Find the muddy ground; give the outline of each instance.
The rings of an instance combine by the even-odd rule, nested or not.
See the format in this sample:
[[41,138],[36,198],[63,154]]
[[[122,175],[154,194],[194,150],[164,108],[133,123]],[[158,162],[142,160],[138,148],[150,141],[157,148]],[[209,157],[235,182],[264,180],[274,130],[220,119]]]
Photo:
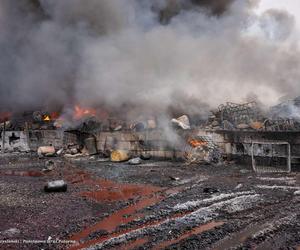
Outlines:
[[[195,165],[187,166],[183,163],[173,162],[145,161],[140,165],[134,166],[123,163],[112,163],[96,157],[69,159],[61,158],[39,159],[36,155],[24,154],[0,155],[0,249],[178,249],[298,249],[300,245],[300,173],[296,168],[291,174],[271,174],[257,175],[248,167],[231,164],[216,166],[204,165]],[[64,179],[68,184],[68,191],[60,193],[44,193],[43,188],[47,181]],[[47,172],[42,171],[47,160],[51,160],[55,163],[54,170]]]

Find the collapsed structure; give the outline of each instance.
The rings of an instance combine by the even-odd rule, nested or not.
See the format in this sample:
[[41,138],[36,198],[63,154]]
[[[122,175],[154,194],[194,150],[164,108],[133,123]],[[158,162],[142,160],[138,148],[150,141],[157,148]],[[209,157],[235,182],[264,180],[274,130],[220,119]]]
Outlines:
[[291,171],[291,163],[297,163],[300,156],[300,125],[298,121],[289,117],[283,117],[282,114],[288,114],[287,109],[292,106],[297,109],[298,103],[296,99],[271,108],[270,115],[266,117],[255,102],[240,104],[229,103],[219,106],[206,121],[196,124],[191,124],[188,116],[184,115],[173,119],[167,125],[173,133],[166,133],[166,129],[160,126],[154,118],[129,124],[123,121],[113,119],[99,120],[93,112],[81,112],[81,115],[76,114],[77,124],[67,128],[63,126],[64,121],[57,115],[39,112],[33,112],[17,116],[12,116],[1,124],[1,152],[21,151],[22,152],[35,151],[42,146],[53,146],[56,151],[63,149],[65,154],[70,157],[84,155],[92,155],[99,154],[103,157],[109,157],[114,153],[113,161],[123,161],[135,157],[183,160],[190,164],[202,162],[217,164],[222,161],[234,159],[242,163],[252,164],[255,170],[268,171],[272,168],[276,171]]

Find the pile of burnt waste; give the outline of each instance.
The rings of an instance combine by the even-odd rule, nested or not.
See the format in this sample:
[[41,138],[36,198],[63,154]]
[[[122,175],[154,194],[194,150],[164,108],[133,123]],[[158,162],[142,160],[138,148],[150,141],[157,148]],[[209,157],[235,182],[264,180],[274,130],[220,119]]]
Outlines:
[[[284,102],[267,110],[256,102],[250,102],[239,104],[229,102],[219,106],[217,110],[211,112],[211,116],[204,121],[188,114],[175,115],[171,118],[162,122],[159,116],[146,117],[134,120],[117,118],[113,118],[108,115],[104,117],[97,116],[97,110],[77,108],[78,114],[73,115],[73,119],[67,119],[62,115],[55,113],[37,111],[11,115],[2,120],[0,115],[0,148],[2,152],[23,151],[38,151],[40,156],[58,155],[68,157],[75,157],[96,155],[107,158],[112,161],[121,162],[136,159],[131,163],[138,163],[142,160],[151,158],[176,159],[182,159],[189,163],[205,162],[219,164],[226,155],[235,154],[251,155],[251,149],[253,141],[263,141],[265,134],[260,132],[275,132],[276,137],[268,138],[268,142],[278,140],[290,143],[292,152],[298,152],[298,147],[290,137],[278,138],[276,131],[300,131],[300,122],[297,116],[300,114],[300,96],[296,99]],[[257,132],[251,140],[245,135],[244,131]],[[234,131],[242,131],[238,139],[228,134],[232,133],[238,134]],[[264,147],[269,152],[280,151],[269,148]]]
[[55,122],[57,115],[53,113],[38,111],[28,111],[28,112],[9,114],[11,113],[8,113],[2,117],[0,117],[0,131],[4,130],[11,131],[37,130],[49,130],[56,129]]
[[213,111],[205,126],[206,129],[223,130],[245,130],[268,131],[300,131],[300,96],[295,99],[286,101],[278,105],[272,107],[267,111],[260,107],[257,102],[251,102],[239,104],[228,102],[219,106],[217,110]]

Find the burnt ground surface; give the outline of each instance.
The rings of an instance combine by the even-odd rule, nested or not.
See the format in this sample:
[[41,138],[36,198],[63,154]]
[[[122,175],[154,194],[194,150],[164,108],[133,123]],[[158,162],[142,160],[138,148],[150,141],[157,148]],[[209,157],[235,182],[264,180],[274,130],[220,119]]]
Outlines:
[[[0,155],[0,249],[177,249],[300,249],[300,174],[297,170],[289,174],[272,174],[256,175],[250,168],[229,164],[217,166],[203,165],[187,165],[176,162],[167,162],[145,161],[140,165],[133,166],[125,163],[111,163],[95,157],[79,158],[50,158],[55,164],[54,171],[42,172],[48,159],[40,159],[34,155],[24,154]],[[46,181],[64,179],[68,184],[68,191],[64,193],[44,193],[43,188]],[[67,242],[58,242],[63,239]]]

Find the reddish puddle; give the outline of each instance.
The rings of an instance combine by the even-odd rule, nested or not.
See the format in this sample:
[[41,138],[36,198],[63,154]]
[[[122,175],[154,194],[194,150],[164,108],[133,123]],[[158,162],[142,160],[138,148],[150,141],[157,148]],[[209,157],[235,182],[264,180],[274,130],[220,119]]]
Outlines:
[[[123,218],[123,213],[124,214],[128,213],[132,210],[132,206],[123,209],[118,211],[101,222],[85,230],[80,233],[73,236],[71,239],[72,240],[80,241],[79,240],[87,237],[91,233],[98,230],[103,228],[103,224],[104,224],[104,228],[109,229],[113,228],[107,228],[107,225],[111,225],[111,221],[115,221],[112,225],[123,223],[127,223],[137,218],[143,217],[144,215],[140,213],[136,213],[132,216],[126,218],[128,219]],[[184,213],[178,213],[166,218],[160,220],[150,221],[140,226],[131,228],[114,233],[92,240],[86,242],[76,246],[70,249],[79,249],[93,245],[101,243],[109,239],[120,236],[120,235],[128,233],[135,230],[142,229],[158,225],[170,220],[182,217],[192,212],[193,211],[188,211]],[[145,207],[150,204],[145,204],[145,201],[141,201],[134,206]],[[152,205],[156,204],[165,197],[161,196],[156,198],[157,200],[154,199]],[[122,217],[120,218],[121,214]],[[145,243],[141,244],[142,245]]]
[[[109,232],[113,232],[119,225],[128,223],[138,218],[142,214],[136,215],[135,212],[144,208],[156,204],[164,198],[161,196],[154,196],[154,197],[143,199],[134,204],[123,209],[117,211],[100,222],[92,226],[85,229],[79,233],[72,236],[70,240],[78,241],[85,238],[93,232],[101,230],[105,230]],[[71,248],[72,250],[76,249],[80,249],[99,243],[103,242],[111,238],[116,237],[127,232],[122,230],[122,232],[113,234],[96,239],[88,241],[84,243]],[[130,216],[125,216],[126,215],[132,215]],[[134,230],[131,229],[127,231]]]
[[[168,189],[149,185],[134,184],[118,183],[110,180],[102,179],[92,179],[90,175],[83,171],[73,171],[73,174],[67,177],[67,181],[73,183],[86,185],[94,188],[98,190],[83,192],[79,194],[83,196],[99,202],[110,202],[125,201],[133,199],[135,203],[115,212],[98,223],[93,225],[70,237],[70,240],[74,240],[78,242],[87,238],[91,234],[98,231],[104,230],[111,234],[86,241],[70,248],[72,250],[85,248],[95,244],[98,244],[114,237],[118,237],[122,234],[130,232],[130,231],[161,223],[164,220],[151,222],[145,224],[137,227],[123,230],[118,232],[114,232],[118,226],[128,223],[136,219],[144,217],[144,214],[139,211],[145,208],[156,204],[165,198],[165,195],[167,195],[179,192],[181,188]],[[145,243],[142,238],[127,245],[126,249],[134,248],[135,246],[142,245]],[[173,216],[175,217],[184,216],[181,214]]]
[[[92,179],[83,173],[76,173],[77,179],[76,183],[82,182],[91,186],[100,189],[81,193],[79,194],[99,202],[109,202],[126,201],[132,199],[137,201],[133,204],[128,206],[115,212],[98,223],[87,228],[71,237],[70,239],[77,241],[85,239],[92,233],[97,231],[104,230],[112,234],[88,241],[70,248],[73,249],[79,249],[90,246],[97,243],[99,243],[123,233],[112,233],[119,225],[128,223],[136,219],[145,216],[137,211],[156,204],[164,198],[160,193],[163,189],[162,188],[148,185],[117,183],[110,180],[101,179],[95,180]],[[75,181],[74,176],[72,176],[69,181],[71,180]]]
[[224,222],[210,222],[210,223],[203,225],[200,226],[195,228],[190,231],[183,234],[178,238],[172,240],[166,241],[165,241],[154,247],[155,250],[163,249],[171,245],[179,242],[184,239],[191,237],[192,235],[196,235],[212,229],[218,226],[220,226],[224,224]]
[[99,201],[123,201],[131,199],[138,197],[143,197],[148,196],[152,194],[161,190],[161,188],[150,186],[143,185],[127,184],[122,184],[116,183],[106,180],[100,180],[99,183],[100,190],[84,192],[80,194],[83,196],[88,197],[94,200]]
[[[73,184],[77,184],[82,183],[87,184],[91,184],[95,181],[93,179],[92,181],[90,174],[84,171],[75,171],[75,173],[73,169],[71,170],[66,170],[64,173],[64,177],[67,182]],[[70,174],[71,173],[73,174]]]
[[3,176],[17,176],[36,177],[40,177],[44,175],[42,172],[36,171],[21,171],[11,170],[8,170],[4,171],[0,171],[0,175]]

